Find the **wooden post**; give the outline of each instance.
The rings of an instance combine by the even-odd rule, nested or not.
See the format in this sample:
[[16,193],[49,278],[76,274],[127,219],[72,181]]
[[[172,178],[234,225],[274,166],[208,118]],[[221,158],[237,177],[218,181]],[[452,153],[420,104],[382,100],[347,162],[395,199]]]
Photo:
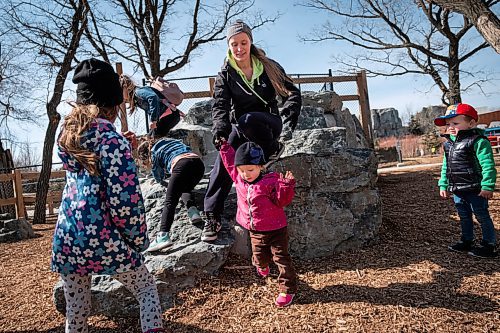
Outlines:
[[372,128],[371,115],[369,103],[367,83],[366,76],[366,71],[362,71],[357,73],[357,82],[359,99],[360,115],[360,119],[362,127],[369,145],[373,148],[373,141]]
[[[128,122],[126,110],[126,105],[124,101],[120,106],[119,117],[120,117],[121,127],[121,131],[122,133],[128,131]],[[118,62],[117,64],[116,62],[116,71],[118,75],[122,75],[123,73],[122,63]]]
[[19,169],[15,169],[17,170],[14,170],[14,180],[15,196],[16,200],[17,216],[18,219],[23,218],[25,218],[25,210],[22,185],[21,171]]
[[210,95],[212,98],[214,91],[215,78],[214,77],[210,77],[209,80],[209,87]]
[[[329,87],[330,85],[330,91],[334,91],[333,86],[333,82],[330,82]],[[334,76],[332,75],[332,71],[330,68],[328,71],[328,76],[330,77]]]
[[53,215],[54,213],[54,198],[53,194],[50,194],[47,199],[48,210],[48,214]]
[[[0,174],[12,174],[13,168],[13,161],[10,149],[4,149],[2,142],[0,139]],[[12,180],[0,182],[0,200],[15,197],[14,192],[14,188]],[[16,208],[14,204],[7,206],[0,206],[0,213],[7,213],[13,217],[16,215]]]

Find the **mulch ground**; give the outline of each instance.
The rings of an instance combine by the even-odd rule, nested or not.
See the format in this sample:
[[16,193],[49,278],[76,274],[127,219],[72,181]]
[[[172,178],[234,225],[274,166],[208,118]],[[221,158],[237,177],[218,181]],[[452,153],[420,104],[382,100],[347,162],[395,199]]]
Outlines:
[[[300,282],[298,295],[293,305],[284,309],[274,308],[273,301],[278,288],[273,278],[264,281],[257,278],[246,260],[233,255],[222,269],[220,275],[199,280],[196,287],[180,293],[176,298],[174,307],[164,312],[164,320],[169,332],[441,332],[500,332],[500,259],[483,260],[448,252],[446,246],[459,238],[459,224],[451,201],[439,199],[436,185],[438,171],[382,175],[378,183],[383,205],[383,221],[377,242],[360,250],[344,252],[330,257],[306,261],[296,261]],[[58,277],[49,271],[49,256],[53,224],[34,225],[38,238],[19,242],[0,245],[0,332],[64,332],[64,317],[56,311],[52,299],[52,289]],[[138,320],[111,319],[93,316],[90,320],[91,332],[140,332]],[[490,210],[499,233],[500,211],[500,196],[497,192],[490,204]]]

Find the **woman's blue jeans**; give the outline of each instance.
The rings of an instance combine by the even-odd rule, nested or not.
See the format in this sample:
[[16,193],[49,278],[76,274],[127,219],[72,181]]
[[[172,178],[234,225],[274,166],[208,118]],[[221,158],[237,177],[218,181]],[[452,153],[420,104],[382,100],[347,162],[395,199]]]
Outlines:
[[458,192],[454,194],[454,203],[460,218],[462,237],[462,241],[470,241],[474,240],[474,230],[472,215],[474,214],[481,226],[483,242],[492,245],[496,245],[496,238],[494,226],[488,210],[488,200],[478,195],[478,192]]

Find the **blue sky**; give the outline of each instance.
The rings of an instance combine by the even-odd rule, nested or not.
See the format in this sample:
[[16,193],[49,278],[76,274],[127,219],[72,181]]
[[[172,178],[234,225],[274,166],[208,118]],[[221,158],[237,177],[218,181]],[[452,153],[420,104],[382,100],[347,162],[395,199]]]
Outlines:
[[[292,4],[297,1],[279,0],[270,1],[264,0],[255,0],[256,6],[262,8],[271,13],[280,11],[282,15],[277,22],[260,28],[253,33],[255,43],[264,49],[269,56],[279,62],[288,73],[325,73],[330,69],[335,71],[336,65],[332,58],[332,54],[352,51],[354,47],[340,42],[304,43],[299,40],[299,34],[304,35],[313,30],[315,26],[327,20],[328,16],[323,12],[319,12]],[[441,104],[441,93],[436,86],[429,92],[433,82],[429,77],[421,75],[407,75],[399,77],[376,77],[368,78],[368,85],[371,108],[381,108],[394,107],[402,113],[409,110],[415,113],[425,106]],[[484,96],[477,91],[463,94],[463,101],[477,107],[487,107],[493,109],[500,109],[500,80],[500,56],[490,48],[481,52],[466,65],[486,64],[490,70],[496,70],[496,76],[497,81],[485,86],[489,96]],[[227,45],[224,41],[203,49],[203,55],[194,58],[186,68],[171,75],[175,77],[212,75],[218,71],[222,63],[226,50]]]
[[[338,67],[332,59],[333,54],[344,52],[352,52],[353,47],[339,42],[307,43],[299,41],[299,35],[304,35],[311,32],[315,26],[329,19],[324,13],[316,12],[293,4],[297,1],[279,0],[255,0],[255,6],[269,13],[281,12],[282,16],[274,23],[260,28],[253,33],[255,43],[266,51],[267,55],[280,63],[288,73],[326,73],[330,68],[334,71]],[[427,76],[406,75],[399,77],[388,77],[368,78],[368,86],[371,108],[384,108],[393,107],[397,109],[404,120],[404,114],[409,112],[414,113],[429,105],[437,105],[441,103],[441,94],[437,87],[429,90],[433,83]],[[471,65],[481,65],[486,64],[489,69],[496,71],[496,80],[485,87],[491,95],[485,96],[477,92],[462,94],[463,101],[477,107],[486,107],[490,109],[500,109],[500,90],[498,85],[500,77],[500,56],[490,48],[481,52],[471,60]],[[215,75],[219,70],[225,56],[227,45],[226,41],[221,41],[215,44],[204,46],[187,66],[171,75],[175,78],[196,76]],[[46,119],[38,129],[27,132],[18,131],[20,141],[30,138],[40,153],[46,125]],[[132,68],[124,63],[124,71],[132,74]],[[67,105],[61,105],[60,112],[64,114],[67,110]],[[251,17],[239,17],[246,21],[251,21]],[[141,76],[136,74],[135,79],[140,82]],[[66,84],[71,85],[70,79]],[[37,140],[32,139],[37,136]]]

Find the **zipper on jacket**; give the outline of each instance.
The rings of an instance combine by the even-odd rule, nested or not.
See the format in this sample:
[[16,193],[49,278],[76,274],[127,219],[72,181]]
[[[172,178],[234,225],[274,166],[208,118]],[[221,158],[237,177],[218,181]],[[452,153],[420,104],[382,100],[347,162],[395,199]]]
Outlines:
[[249,185],[248,189],[247,190],[247,201],[249,209],[248,210],[249,217],[250,223],[250,228],[251,230],[255,230],[253,222],[252,210],[251,205],[252,205],[250,195],[251,189],[252,191],[252,185]]

